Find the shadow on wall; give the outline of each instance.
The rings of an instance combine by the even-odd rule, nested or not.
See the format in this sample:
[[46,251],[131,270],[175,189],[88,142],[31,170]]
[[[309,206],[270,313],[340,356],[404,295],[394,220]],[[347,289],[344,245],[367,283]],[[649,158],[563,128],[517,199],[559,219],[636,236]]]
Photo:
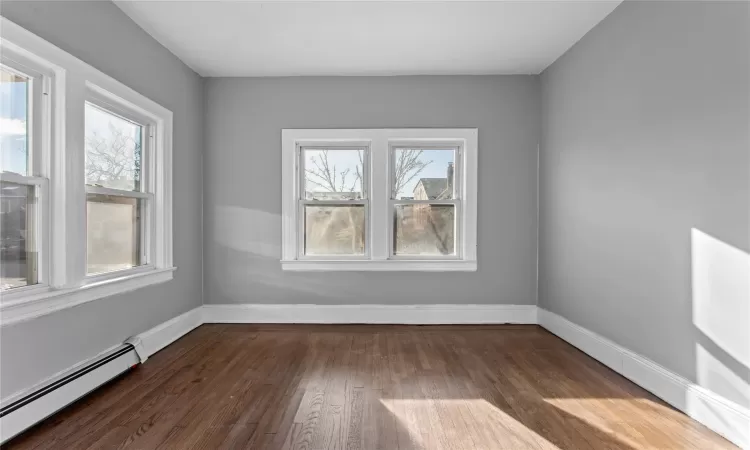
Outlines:
[[[330,303],[332,299],[345,303],[356,303],[356,299],[361,293],[356,290],[357,280],[363,278],[362,273],[345,273],[346,283],[332,283],[329,277],[322,277],[318,274],[295,273],[293,281],[281,271],[279,263],[281,256],[281,215],[263,211],[231,206],[216,206],[212,238],[216,247],[215,251],[225,253],[218,258],[224,262],[220,270],[214,270],[215,286],[225,299],[247,298],[254,293],[246,291],[249,284],[304,294],[309,300],[305,303]],[[269,299],[258,299],[259,303],[267,302]],[[269,266],[273,266],[276,270],[269,270]]]
[[213,241],[228,248],[265,257],[279,259],[281,255],[281,215],[264,211],[227,205],[215,207],[214,218]]
[[[491,304],[498,303],[497,291],[477,281],[482,272],[440,274],[425,272],[292,272],[281,270],[281,214],[238,206],[216,205],[206,224],[207,240],[205,254],[207,303],[216,304],[256,303],[263,304],[414,304],[469,303]],[[466,286],[473,288],[467,295]]]

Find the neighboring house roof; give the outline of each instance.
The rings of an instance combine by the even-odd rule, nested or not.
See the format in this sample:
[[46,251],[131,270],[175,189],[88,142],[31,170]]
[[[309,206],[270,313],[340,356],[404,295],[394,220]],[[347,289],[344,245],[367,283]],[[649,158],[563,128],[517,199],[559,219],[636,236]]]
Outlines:
[[[417,186],[422,185],[426,194],[429,199],[437,199],[442,197],[444,192],[447,188],[447,178],[421,178],[417,184]],[[417,189],[415,186],[415,193]]]

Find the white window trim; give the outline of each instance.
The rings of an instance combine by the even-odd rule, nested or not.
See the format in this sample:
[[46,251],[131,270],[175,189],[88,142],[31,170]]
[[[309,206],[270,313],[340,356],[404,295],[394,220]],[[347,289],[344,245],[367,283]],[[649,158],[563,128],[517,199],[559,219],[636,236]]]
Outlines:
[[[424,129],[282,129],[282,251],[281,266],[284,271],[477,271],[477,214],[478,130],[474,128],[455,128],[449,129],[432,128]],[[299,197],[302,186],[302,177],[299,171],[299,148],[310,145],[367,147],[369,166],[365,168],[368,178],[367,189],[369,204],[367,231],[368,249],[364,258],[300,257],[299,238]],[[441,258],[405,257],[393,257],[390,247],[392,228],[391,212],[390,161],[393,147],[405,145],[421,146],[447,145],[460,147],[455,169],[459,174],[462,210],[457,212],[459,219],[457,240],[460,244],[457,256]]]
[[[110,94],[87,82],[88,93],[86,97],[87,103],[109,113],[117,115],[141,126],[142,138],[142,154],[141,177],[138,191],[130,191],[97,186],[85,185],[86,194],[100,194],[142,200],[146,202],[142,204],[141,233],[142,238],[139,244],[140,248],[138,249],[141,265],[135,268],[124,270],[131,271],[155,268],[154,258],[157,253],[154,236],[154,221],[156,217],[154,187],[156,179],[154,159],[150,156],[154,150],[155,130],[159,128],[152,118],[138,109],[133,109],[119,98],[115,98]],[[122,277],[122,270],[87,275],[83,283],[87,284]]]
[[[4,17],[0,17],[0,48],[19,55],[41,68],[51,81],[49,124],[44,140],[49,145],[48,200],[44,205],[49,230],[44,240],[48,272],[44,283],[0,292],[0,325],[4,326],[84,303],[153,284],[167,281],[173,278],[172,196],[172,112]],[[93,98],[135,114],[157,129],[147,161],[151,169],[150,191],[153,195],[153,217],[151,221],[150,261],[148,265],[110,273],[105,276],[86,277],[86,227],[85,136],[84,104]]]

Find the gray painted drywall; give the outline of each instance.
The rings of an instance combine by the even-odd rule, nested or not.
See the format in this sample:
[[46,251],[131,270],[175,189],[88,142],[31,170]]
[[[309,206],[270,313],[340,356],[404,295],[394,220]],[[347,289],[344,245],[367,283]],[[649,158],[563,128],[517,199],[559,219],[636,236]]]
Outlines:
[[[625,2],[542,74],[543,134],[540,161],[540,260],[539,305],[643,355],[741,405],[750,406],[750,317],[747,294],[748,279],[747,262],[750,245],[750,69],[750,5],[745,2]],[[704,311],[722,319],[712,324],[692,310],[698,301],[709,301]],[[694,281],[715,290],[729,284],[734,289],[706,299],[704,289],[693,289]],[[721,269],[707,274],[696,269],[707,264]],[[735,273],[723,269],[728,264],[740,265]],[[694,261],[709,252],[715,260]],[[695,240],[704,233],[714,238]]]
[[4,327],[0,331],[0,397],[4,398],[21,389],[29,387],[51,375],[121,342],[127,337],[144,331],[202,304],[202,237],[201,200],[202,196],[203,80],[135,24],[111,2],[32,1],[28,2],[2,1],[0,14],[74,55],[174,112],[173,172],[174,182],[174,260],[177,267],[174,280],[167,283],[96,301],[26,322]]
[[[205,219],[205,303],[218,304],[239,303],[388,304],[534,304],[536,300],[536,170],[540,120],[539,79],[535,76],[397,77],[213,78],[206,81]],[[286,128],[383,128],[388,127],[477,127],[479,131],[479,182],[478,271],[474,273],[285,273],[280,269],[281,243],[281,129]]]

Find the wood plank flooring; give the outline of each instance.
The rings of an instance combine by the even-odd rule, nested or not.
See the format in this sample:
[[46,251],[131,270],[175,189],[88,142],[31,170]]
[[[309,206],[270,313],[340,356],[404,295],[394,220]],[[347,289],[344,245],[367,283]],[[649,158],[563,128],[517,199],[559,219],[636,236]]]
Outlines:
[[407,326],[203,325],[150,358],[145,364],[6,444],[7,449],[386,449],[566,449],[707,449],[734,448],[730,443],[538,326]]

